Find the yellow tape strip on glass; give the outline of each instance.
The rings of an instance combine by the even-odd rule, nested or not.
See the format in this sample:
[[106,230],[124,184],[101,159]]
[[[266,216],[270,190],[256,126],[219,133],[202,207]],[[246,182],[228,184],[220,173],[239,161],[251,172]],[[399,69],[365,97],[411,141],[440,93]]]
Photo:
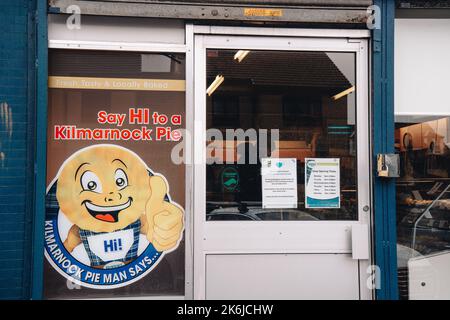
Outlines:
[[73,77],[53,76],[49,76],[48,81],[48,88],[55,88],[80,89],[112,90],[132,90],[155,91],[185,91],[185,80],[156,79],[141,79],[119,78],[106,78],[84,77]]
[[244,8],[244,16],[251,17],[282,17],[284,12],[280,9],[274,9],[256,8]]

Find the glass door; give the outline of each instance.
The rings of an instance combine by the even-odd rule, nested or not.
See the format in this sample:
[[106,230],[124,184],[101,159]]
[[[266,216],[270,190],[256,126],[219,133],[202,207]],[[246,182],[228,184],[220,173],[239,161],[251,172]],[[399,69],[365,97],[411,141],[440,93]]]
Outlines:
[[359,272],[368,268],[370,259],[369,145],[367,89],[367,59],[364,40],[350,42],[346,39],[289,38],[197,35],[195,43],[195,119],[202,132],[195,145],[194,254],[194,298],[288,298],[295,299],[308,298],[350,299],[371,298],[371,293]]

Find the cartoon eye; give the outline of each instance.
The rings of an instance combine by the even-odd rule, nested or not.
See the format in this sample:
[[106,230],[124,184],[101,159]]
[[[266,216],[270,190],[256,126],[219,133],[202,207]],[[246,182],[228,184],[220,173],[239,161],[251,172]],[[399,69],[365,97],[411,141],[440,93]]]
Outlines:
[[126,173],[121,169],[117,169],[115,173],[115,180],[116,184],[120,190],[128,186],[128,181]]
[[101,183],[99,179],[94,173],[90,171],[85,171],[81,177],[81,185],[84,191],[92,191],[97,193],[101,193],[102,191],[102,187]]

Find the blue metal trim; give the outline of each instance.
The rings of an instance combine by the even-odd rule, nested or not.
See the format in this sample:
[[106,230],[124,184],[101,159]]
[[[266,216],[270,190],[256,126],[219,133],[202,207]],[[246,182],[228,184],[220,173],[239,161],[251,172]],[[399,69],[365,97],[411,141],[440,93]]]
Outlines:
[[[376,155],[380,153],[394,153],[394,147],[394,32],[395,0],[375,0],[374,4],[380,8],[381,28],[373,30],[372,46],[373,68],[373,163],[376,163]],[[396,217],[395,180],[375,177],[374,182],[375,261],[380,269],[380,288],[376,290],[376,298],[381,300],[392,299],[398,299],[397,258]]]
[[36,123],[35,170],[35,211],[33,227],[33,242],[32,255],[33,261],[32,272],[31,299],[41,299],[43,292],[43,270],[44,248],[44,228],[45,206],[46,178],[46,152],[47,110],[47,94],[48,64],[48,47],[47,24],[47,0],[37,0],[36,21],[37,25],[36,50],[37,55],[36,64],[37,68],[36,109]]
[[[27,198],[34,200],[34,179],[35,137],[35,124],[36,102],[36,68],[35,64],[36,58],[36,1],[29,1],[27,4],[28,15],[27,28],[28,57],[27,76],[27,99],[26,136],[27,163],[26,161],[26,176],[25,181]],[[34,201],[27,201],[25,205],[25,215],[24,219],[25,223],[24,244],[25,244],[23,260],[24,264],[22,282],[22,298],[30,299],[31,293],[31,285],[33,261],[32,260],[33,233],[34,209]]]

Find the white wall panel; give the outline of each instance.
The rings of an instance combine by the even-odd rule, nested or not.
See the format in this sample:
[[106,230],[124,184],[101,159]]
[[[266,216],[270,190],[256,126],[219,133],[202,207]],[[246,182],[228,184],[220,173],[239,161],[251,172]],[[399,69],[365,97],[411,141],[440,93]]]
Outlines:
[[395,19],[395,114],[399,116],[410,115],[431,115],[435,116],[450,115],[450,101],[449,97],[450,81],[450,19]]
[[70,15],[56,14],[49,14],[48,21],[49,26],[48,31],[50,41],[80,41],[103,42],[138,43],[185,44],[185,33],[184,22],[180,20],[167,19],[134,18],[120,17],[110,17],[81,15],[80,20],[80,29],[72,29],[68,28],[66,22]]

